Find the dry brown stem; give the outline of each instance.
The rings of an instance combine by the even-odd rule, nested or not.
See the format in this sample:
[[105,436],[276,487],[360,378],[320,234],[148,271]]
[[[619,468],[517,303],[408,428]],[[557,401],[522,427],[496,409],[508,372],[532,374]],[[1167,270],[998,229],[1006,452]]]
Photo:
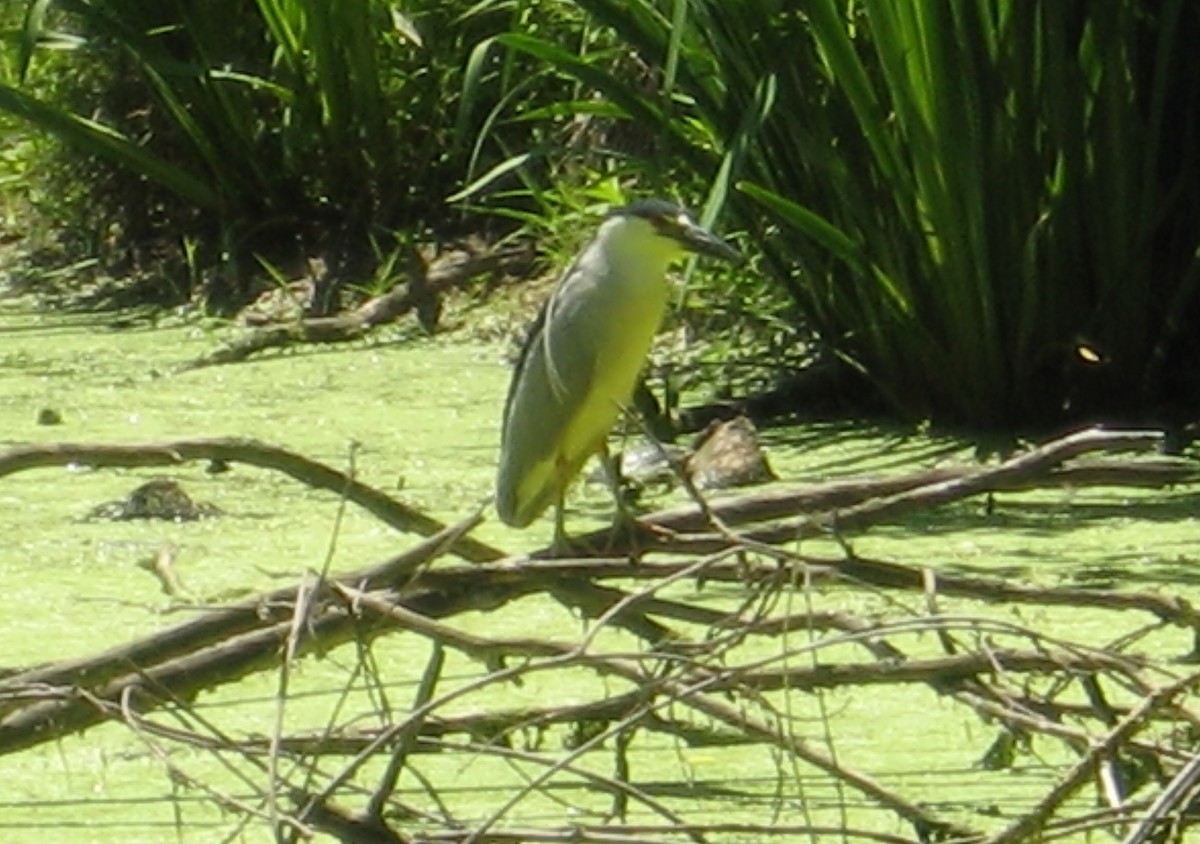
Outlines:
[[257,328],[220,348],[179,368],[183,371],[240,362],[264,351],[301,345],[344,343],[362,339],[379,326],[390,323],[412,310],[421,308],[428,300],[435,299],[451,288],[463,285],[480,275],[491,273],[524,273],[533,259],[527,248],[486,251],[426,267],[423,261],[412,262],[407,282],[364,303],[354,310],[328,317],[314,317]]

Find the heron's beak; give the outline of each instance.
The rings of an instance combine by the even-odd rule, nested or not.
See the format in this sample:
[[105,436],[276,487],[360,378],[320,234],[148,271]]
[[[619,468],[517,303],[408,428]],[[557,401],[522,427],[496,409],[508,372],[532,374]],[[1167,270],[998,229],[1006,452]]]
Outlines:
[[677,239],[688,251],[726,261],[738,265],[744,263],[744,257],[728,243],[697,224],[689,222],[678,230]]

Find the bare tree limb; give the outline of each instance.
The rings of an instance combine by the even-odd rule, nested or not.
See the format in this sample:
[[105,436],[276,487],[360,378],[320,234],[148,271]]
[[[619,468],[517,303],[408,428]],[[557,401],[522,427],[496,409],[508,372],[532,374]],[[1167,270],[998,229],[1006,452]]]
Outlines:
[[[242,463],[281,472],[310,487],[329,491],[358,505],[398,530],[431,537],[446,528],[443,523],[334,468],[285,449],[247,438],[227,437],[175,440],[152,443],[120,444],[94,444],[62,443],[18,446],[0,453],[0,477],[32,469],[75,465],[95,468],[165,466],[178,466],[191,461],[219,460]],[[453,552],[470,561],[481,562],[500,559],[504,553],[465,536],[457,541]]]

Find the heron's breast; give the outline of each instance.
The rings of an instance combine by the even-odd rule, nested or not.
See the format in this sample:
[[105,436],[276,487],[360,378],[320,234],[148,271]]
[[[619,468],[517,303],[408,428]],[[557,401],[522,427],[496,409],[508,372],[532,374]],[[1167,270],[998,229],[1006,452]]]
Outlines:
[[670,290],[664,278],[638,284],[636,289],[623,295],[617,294],[604,325],[591,326],[596,333],[595,346],[596,365],[593,376],[597,397],[615,409],[628,404],[638,376],[642,369],[665,312]]
[[591,377],[560,443],[559,455],[573,471],[601,446],[622,410],[631,404],[632,393],[667,304],[669,289],[664,279],[655,284],[646,283],[633,295],[617,295],[591,313],[605,316],[591,319],[577,340],[589,346],[592,359]]

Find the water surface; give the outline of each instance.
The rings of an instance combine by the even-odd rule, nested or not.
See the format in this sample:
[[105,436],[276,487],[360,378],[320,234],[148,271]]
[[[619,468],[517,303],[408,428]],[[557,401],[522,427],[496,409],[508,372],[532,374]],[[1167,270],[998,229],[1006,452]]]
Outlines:
[[[500,411],[509,374],[500,345],[458,335],[416,339],[397,331],[378,340],[271,355],[245,363],[177,373],[178,364],[211,351],[224,335],[191,323],[111,329],[102,317],[38,313],[20,301],[0,300],[0,447],[51,442],[130,443],[217,436],[253,437],[341,468],[446,522],[461,519],[487,500],[492,482]],[[242,466],[216,476],[191,463],[176,469],[42,469],[0,477],[0,580],[6,587],[0,622],[4,666],[15,667],[83,655],[159,630],[183,617],[139,563],[170,547],[180,577],[197,604],[213,604],[292,582],[305,570],[349,570],[384,560],[415,542],[352,507],[276,473]],[[992,514],[980,500],[963,502],[852,538],[856,552],[899,562],[1022,580],[1195,592],[1198,538],[1195,491],[1060,490],[1000,497]],[[125,842],[267,840],[265,825],[241,832],[208,798],[169,775],[167,761],[247,798],[253,794],[204,751],[138,740],[124,727],[107,726],[57,744],[0,758],[0,840]],[[874,694],[842,692],[780,698],[797,734],[825,742],[820,717],[836,717],[838,757],[980,824],[979,809],[1017,809],[1057,774],[1042,762],[1005,775],[1016,785],[1000,794],[994,781],[980,778],[978,760],[995,730],[923,687]],[[762,748],[698,749],[639,740],[631,750],[634,770],[645,788],[667,790],[690,778],[689,817],[712,819],[841,820],[838,804],[850,803],[856,824],[906,834],[890,815],[834,788],[828,778],[772,760]],[[785,484],[902,471],[971,455],[966,444],[826,423],[765,432],[773,466]],[[359,656],[345,647],[323,659],[301,661],[286,719],[295,728],[353,721],[347,712],[370,711],[377,701],[361,686],[344,702],[338,697]],[[222,518],[186,523],[88,521],[88,512],[150,478],[175,477],[196,498],[222,508]],[[500,804],[515,782],[509,762],[448,754],[419,761],[426,776],[442,783],[468,818]],[[956,601],[955,613],[982,613],[1100,645],[1148,621],[1134,614],[1075,613],[1055,608],[991,607]],[[262,675],[198,700],[198,709],[232,735],[263,736],[272,730],[278,676]],[[580,672],[520,686],[488,687],[454,705],[458,711],[585,700],[619,687]],[[547,601],[530,600],[460,622],[481,635],[578,637],[580,622]],[[831,607],[873,618],[926,612],[923,599],[840,588],[794,593],[778,611]],[[430,649],[417,637],[389,637],[374,649],[396,707],[410,700]],[[475,536],[515,553],[541,546],[550,536],[549,518],[521,533],[489,518]],[[609,508],[602,488],[574,492],[572,524],[590,528]],[[571,819],[554,801],[540,798],[523,803],[515,817],[547,825]],[[1183,653],[1191,645],[1185,632],[1167,630],[1141,646],[1155,653]],[[802,631],[742,656],[764,658],[807,643]],[[737,587],[712,588],[697,599],[728,607],[745,598]],[[464,683],[483,669],[454,656],[446,673]],[[938,654],[936,638],[914,634],[904,641],[914,654]],[[836,555],[837,543],[818,539],[802,550]],[[38,424],[44,408],[60,413],[62,425]],[[407,799],[422,802],[420,783],[405,781]],[[636,651],[637,643],[613,634],[611,647]],[[736,800],[718,792],[722,782],[743,789]],[[263,774],[248,765],[246,775],[261,783]]]

